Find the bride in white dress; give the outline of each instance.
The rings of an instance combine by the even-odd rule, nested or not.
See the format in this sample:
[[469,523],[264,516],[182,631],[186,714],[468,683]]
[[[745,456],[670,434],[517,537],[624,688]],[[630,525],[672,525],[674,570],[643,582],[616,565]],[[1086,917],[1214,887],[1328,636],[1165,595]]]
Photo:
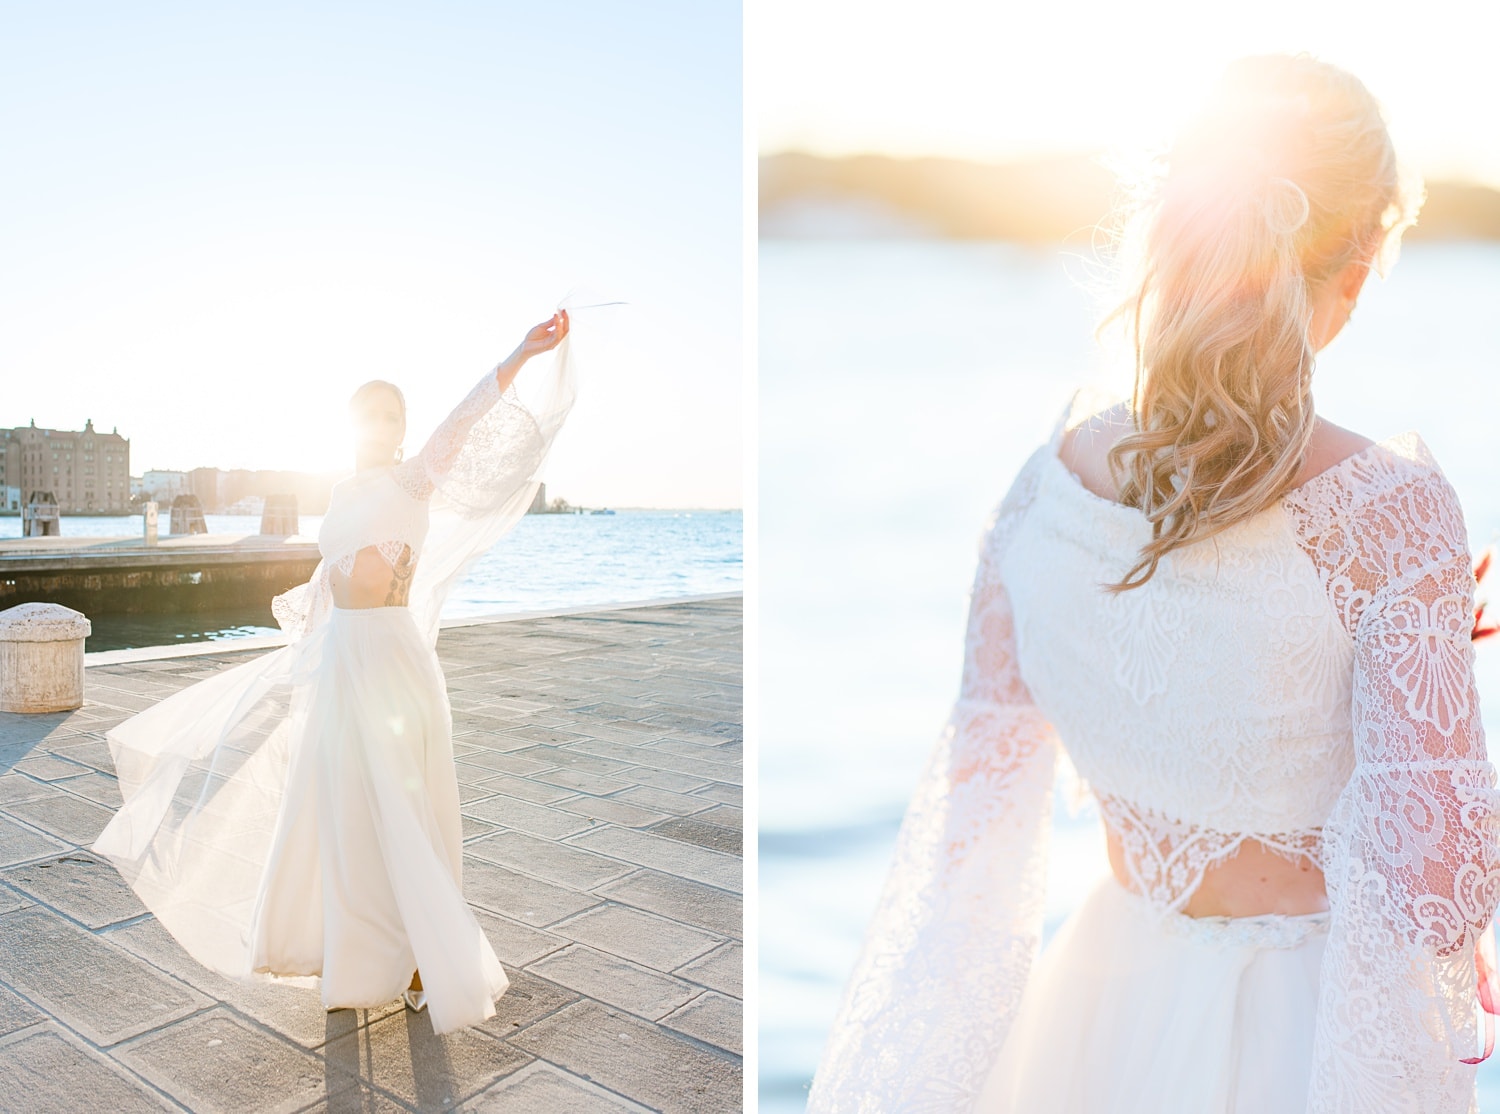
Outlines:
[[[575,373],[569,310],[529,331],[512,355],[490,370],[412,458],[401,459],[405,401],[393,384],[367,382],[350,401],[357,437],[357,471],[335,487],[318,538],[322,558],[309,582],[274,600],[273,612],[292,638],[288,645],[186,688],[110,730],[108,738],[124,802],[93,848],[110,859],[150,910],[196,960],[228,977],[318,986],[327,1008],[379,1006],[405,994],[408,1006],[429,1009],[434,1032],[443,1033],[490,1018],[509,982],[462,893],[462,847],[450,708],[435,646],[442,603],[459,574],[527,512],[537,486],[536,474],[574,400]],[[525,364],[546,354],[545,366],[516,379]]]
[[[1135,214],[1136,281],[1122,311],[1136,352],[1136,389],[1128,404],[1066,416],[1026,463],[987,526],[973,589],[961,692],[901,825],[895,857],[811,1089],[808,1110],[1044,1114],[1463,1114],[1477,1110],[1474,1065],[1493,1043],[1492,915],[1500,895],[1500,791],[1485,746],[1472,667],[1476,579],[1455,491],[1415,433],[1375,443],[1316,417],[1310,392],[1314,354],[1345,326],[1368,271],[1415,215],[1376,102],[1352,75],[1303,56],[1246,59],[1230,68],[1215,100],[1178,138]],[[1111,867],[1039,955],[1054,776],[1070,765],[1099,805]]]

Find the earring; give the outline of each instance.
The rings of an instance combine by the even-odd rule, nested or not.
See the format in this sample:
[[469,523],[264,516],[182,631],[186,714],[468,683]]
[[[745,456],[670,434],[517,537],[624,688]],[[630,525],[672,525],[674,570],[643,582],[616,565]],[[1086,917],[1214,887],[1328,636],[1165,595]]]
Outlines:
[[395,462],[400,463],[403,459],[403,449],[399,444],[395,450]]

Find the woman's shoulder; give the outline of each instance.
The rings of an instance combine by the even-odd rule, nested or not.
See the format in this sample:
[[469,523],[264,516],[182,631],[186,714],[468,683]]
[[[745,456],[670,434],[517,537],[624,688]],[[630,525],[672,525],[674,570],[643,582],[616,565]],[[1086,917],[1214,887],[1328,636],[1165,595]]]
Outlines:
[[1414,429],[1376,440],[1320,418],[1293,492],[1330,498],[1343,502],[1385,501],[1404,492],[1423,491],[1457,501],[1450,483],[1425,440]]
[[1420,434],[1411,430],[1378,441],[1334,427],[1308,456],[1311,475],[1281,500],[1299,536],[1326,559],[1338,558],[1363,566],[1372,583],[1396,584],[1420,579],[1434,568],[1469,559],[1466,524],[1458,494]]

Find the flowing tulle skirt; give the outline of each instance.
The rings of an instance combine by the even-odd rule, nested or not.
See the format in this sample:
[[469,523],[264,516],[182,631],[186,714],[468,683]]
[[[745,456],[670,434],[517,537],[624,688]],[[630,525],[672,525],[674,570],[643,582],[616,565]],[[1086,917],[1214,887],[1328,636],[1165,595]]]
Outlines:
[[1172,913],[1160,918],[1146,901],[1105,876],[1064,923],[1039,957],[1006,1039],[974,1109],[985,1114],[1288,1114],[1306,1109],[1320,966],[1329,915],[1197,918]]
[[327,1007],[371,1007],[397,999],[419,968],[435,1032],[445,1032],[490,1018],[509,981],[462,894],[461,830],[449,707],[439,662],[405,607],[334,609],[328,621],[290,646],[182,690],[108,734],[126,802],[96,844],[191,955],[210,968],[240,980],[282,980],[319,987]]

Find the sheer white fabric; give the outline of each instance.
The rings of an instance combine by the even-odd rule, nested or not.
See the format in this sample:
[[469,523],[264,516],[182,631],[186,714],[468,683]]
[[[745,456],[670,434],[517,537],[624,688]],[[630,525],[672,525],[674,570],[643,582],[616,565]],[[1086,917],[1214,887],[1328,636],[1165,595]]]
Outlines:
[[[320,985],[327,1006],[374,1006],[397,997],[416,967],[421,971],[434,1031],[445,1032],[489,1018],[508,981],[463,897],[457,790],[451,747],[451,715],[435,649],[441,605],[455,580],[526,512],[543,462],[574,400],[579,340],[587,344],[594,314],[570,307],[571,335],[550,353],[533,359],[503,394],[491,369],[409,462],[357,474],[337,486],[318,538],[322,559],[308,582],[277,598],[272,612],[291,637],[290,644],[175,693],[107,733],[124,803],[95,844],[194,959],[228,977]],[[407,607],[334,608],[328,572],[370,546],[391,564],[416,561]]]
[[1164,919],[1174,918],[1209,870],[1248,840],[1326,871],[1330,908],[1306,1111],[1450,1113],[1472,1109],[1477,1031],[1474,948],[1500,896],[1500,797],[1484,745],[1472,670],[1473,574],[1458,500],[1421,441],[1412,434],[1370,446],[1218,537],[1172,552],[1144,588],[1111,596],[1097,586],[1122,576],[1151,530],[1139,512],[1088,492],[1058,459],[1063,424],[1027,461],[986,530],[972,595],[961,693],[903,819],[893,863],[809,1095],[809,1111],[969,1111],[1005,1039],[1039,942],[1054,766],[1060,745],[1122,840],[1131,884]]

